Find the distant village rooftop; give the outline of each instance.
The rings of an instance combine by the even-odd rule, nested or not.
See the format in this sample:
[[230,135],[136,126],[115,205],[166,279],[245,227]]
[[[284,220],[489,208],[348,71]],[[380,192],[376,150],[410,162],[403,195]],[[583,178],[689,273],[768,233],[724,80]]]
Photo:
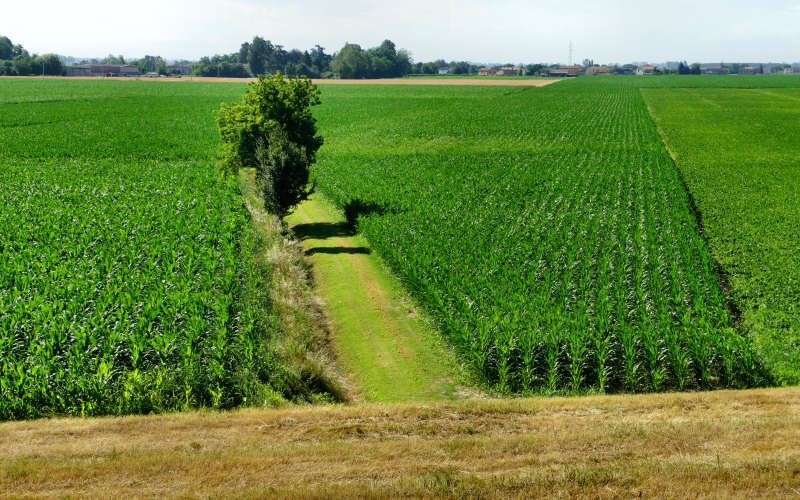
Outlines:
[[64,76],[101,77],[107,76],[112,77],[139,76],[140,72],[138,66],[132,65],[89,64],[80,64],[76,65],[64,66]]

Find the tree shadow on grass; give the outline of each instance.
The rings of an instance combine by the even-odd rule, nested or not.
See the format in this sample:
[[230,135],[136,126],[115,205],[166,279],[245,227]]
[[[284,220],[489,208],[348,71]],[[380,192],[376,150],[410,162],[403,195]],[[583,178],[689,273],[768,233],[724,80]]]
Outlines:
[[364,247],[317,247],[306,250],[305,254],[309,256],[316,254],[371,254],[371,249]]
[[354,228],[346,222],[331,223],[327,222],[316,223],[300,224],[293,227],[292,230],[300,242],[308,239],[326,239],[334,237],[344,237],[353,236],[355,232]]
[[[292,229],[299,241],[310,240],[323,240],[338,237],[348,237],[356,234],[355,229],[346,222],[332,223],[327,222],[317,223],[301,224],[293,227]],[[342,246],[328,247],[321,246],[305,249],[305,255],[310,256],[317,254],[370,254],[371,250],[366,247],[346,247]]]
[[[374,202],[367,202],[357,198],[345,203],[344,210],[346,221],[334,223],[324,222],[295,225],[292,230],[299,241],[311,240],[323,240],[338,237],[350,237],[357,233],[358,218],[363,215],[375,214],[382,215],[388,211],[384,206]],[[309,256],[316,254],[370,254],[371,250],[366,247],[317,247],[306,249],[305,254]]]

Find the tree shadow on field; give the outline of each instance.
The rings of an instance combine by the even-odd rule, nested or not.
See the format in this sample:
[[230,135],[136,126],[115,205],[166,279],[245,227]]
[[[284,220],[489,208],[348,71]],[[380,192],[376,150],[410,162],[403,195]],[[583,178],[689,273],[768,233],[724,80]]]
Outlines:
[[355,231],[352,226],[345,222],[334,223],[324,222],[319,223],[300,224],[293,227],[292,229],[298,239],[301,241],[309,239],[326,239],[334,237],[347,237],[355,235]]
[[306,250],[305,255],[323,254],[371,254],[371,249],[364,247],[317,247]]
[[[345,221],[333,223],[329,222],[310,223],[297,225],[291,228],[298,240],[303,241],[311,239],[316,240],[325,240],[330,238],[355,236],[359,217],[366,215],[375,214],[381,215],[390,211],[384,206],[374,202],[370,202],[355,198],[347,202],[344,207]],[[371,250],[366,247],[321,246],[306,249],[305,254],[309,256],[317,254],[370,254]]]
[[[356,234],[355,230],[346,222],[332,223],[326,222],[295,225],[292,229],[297,239],[301,241],[312,240],[325,240],[330,238],[343,237],[349,237]],[[316,254],[367,254],[371,253],[370,249],[363,247],[346,247],[342,246],[332,247],[322,247],[306,248],[305,255],[310,256]]]
[[362,200],[363,199],[355,198],[347,202],[344,207],[344,213],[347,223],[354,231],[357,230],[358,222],[359,217],[373,214],[382,215],[390,211],[386,206],[375,202]]

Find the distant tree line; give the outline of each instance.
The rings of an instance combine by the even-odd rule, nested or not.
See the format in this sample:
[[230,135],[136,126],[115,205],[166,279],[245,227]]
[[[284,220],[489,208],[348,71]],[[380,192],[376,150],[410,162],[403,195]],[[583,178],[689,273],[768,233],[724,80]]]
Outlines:
[[63,70],[63,65],[59,56],[55,54],[31,55],[25,50],[23,46],[18,44],[13,44],[11,40],[5,36],[0,36],[0,75],[9,76],[54,75],[61,75]]
[[237,53],[201,58],[192,73],[201,76],[243,77],[280,72],[286,75],[316,78],[374,78],[401,77],[410,73],[412,69],[411,55],[405,50],[398,50],[392,41],[386,39],[380,46],[364,50],[360,45],[348,43],[336,54],[328,54],[323,47],[316,45],[311,50],[301,51],[297,49],[287,50],[282,46],[260,37],[254,37],[252,41],[243,43]]
[[325,53],[323,47],[317,45],[310,50],[302,51],[295,49],[286,51],[283,46],[275,44],[260,37],[254,37],[253,41],[243,43],[238,52],[224,55],[215,55],[211,57],[204,57],[194,66],[193,74],[201,76],[242,77],[248,77],[260,74],[273,74],[279,71],[285,74],[295,76],[306,76],[314,78],[329,76],[331,55]]
[[[81,63],[122,65],[128,64],[137,66],[141,74],[156,73],[163,75],[191,73],[195,75],[243,78],[264,74],[268,75],[280,72],[285,75],[315,78],[381,78],[402,77],[410,74],[425,75],[437,75],[445,67],[451,75],[477,75],[483,67],[466,61],[447,61],[442,59],[426,62],[414,62],[408,51],[399,48],[390,40],[384,40],[379,46],[367,49],[353,43],[347,43],[337,53],[329,54],[319,44],[306,51],[288,49],[256,35],[251,41],[242,43],[238,51],[228,54],[202,57],[199,62],[179,61],[170,67],[162,56],[147,55],[142,58],[128,61],[121,55],[109,55],[102,59],[81,60]],[[55,54],[31,55],[20,45],[15,45],[8,37],[0,36],[0,75],[62,75],[65,61],[78,61],[73,58],[64,58]],[[791,64],[719,63],[730,73],[758,73],[781,72]],[[707,65],[683,62],[656,67],[655,75],[666,74],[698,75],[707,71]],[[524,65],[507,64],[493,66],[497,69],[502,68],[506,76],[510,67],[520,76],[545,74],[545,69],[560,67],[556,64],[530,64]],[[612,74],[628,75],[634,73],[638,66],[631,64],[607,66]],[[596,65],[592,59],[583,59],[582,67],[586,68]]]
[[331,62],[331,71],[337,76],[343,78],[382,78],[401,77],[410,73],[412,65],[410,54],[404,50],[397,50],[395,44],[389,40],[384,40],[380,46],[366,50],[362,49],[358,44],[347,43],[333,58]]

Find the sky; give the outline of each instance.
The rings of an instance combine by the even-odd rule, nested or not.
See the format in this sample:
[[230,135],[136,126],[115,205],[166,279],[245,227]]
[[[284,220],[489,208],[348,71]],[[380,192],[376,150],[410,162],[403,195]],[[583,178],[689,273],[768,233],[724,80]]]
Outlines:
[[477,63],[568,63],[570,41],[575,63],[587,58],[599,63],[660,62],[682,60],[693,62],[800,62],[800,0],[657,0],[404,0],[390,1],[374,0],[146,0],[128,1],[106,0],[29,0],[6,2],[0,10],[0,33],[34,53],[52,52],[75,57],[101,57],[112,53],[134,58],[149,54],[171,59],[195,59],[208,55],[236,52],[241,44],[257,35],[288,48],[308,49],[319,43],[330,53],[337,51],[348,41],[366,48],[377,46],[386,37],[411,53],[414,61],[465,60]]

